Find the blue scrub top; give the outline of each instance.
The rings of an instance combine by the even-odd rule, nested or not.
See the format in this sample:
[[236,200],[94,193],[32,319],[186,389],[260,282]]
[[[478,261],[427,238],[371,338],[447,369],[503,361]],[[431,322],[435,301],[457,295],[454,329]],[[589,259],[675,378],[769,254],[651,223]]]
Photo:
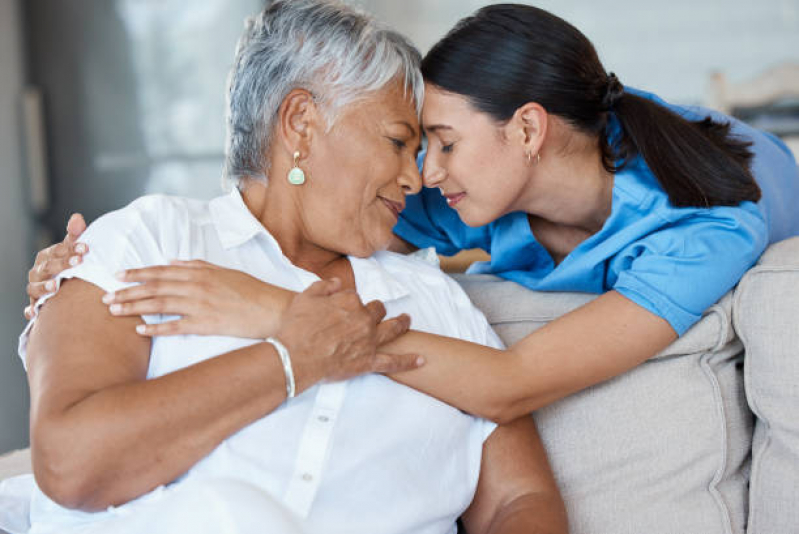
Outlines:
[[[638,156],[614,176],[612,211],[601,230],[580,244],[557,267],[545,248],[537,242],[531,231],[526,212],[510,213],[483,227],[469,227],[461,221],[456,211],[449,207],[438,189],[428,189],[407,198],[407,204],[394,231],[400,237],[420,248],[433,246],[439,254],[452,255],[463,249],[480,248],[491,254],[491,261],[476,263],[468,271],[472,273],[491,273],[538,291],[565,291],[599,293],[614,290],[667,321],[680,336],[700,319],[703,312],[730,290],[756,261],[769,243],[799,234],[799,169],[789,149],[775,137],[722,114],[704,108],[673,106],[648,93],[627,89],[631,93],[648,98],[677,112],[691,120],[699,120],[708,116],[733,123],[732,132],[752,141],[754,157],[752,171],[762,190],[762,199],[757,203],[745,202],[736,207],[688,208],[674,207],[643,159]],[[609,127],[618,131],[618,122],[611,116]]]

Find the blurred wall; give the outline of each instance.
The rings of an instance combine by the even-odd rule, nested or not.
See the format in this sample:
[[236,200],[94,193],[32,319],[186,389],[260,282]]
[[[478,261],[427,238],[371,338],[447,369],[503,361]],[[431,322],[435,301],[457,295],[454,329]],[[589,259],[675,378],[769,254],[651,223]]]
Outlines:
[[26,265],[30,259],[28,249],[30,221],[27,213],[23,180],[23,167],[19,110],[20,94],[23,84],[22,40],[20,18],[20,3],[16,0],[0,0],[0,160],[2,164],[0,176],[0,271],[0,380],[0,453],[28,445],[28,401],[27,384],[22,366],[16,354],[18,335],[25,324],[21,312],[25,302]]
[[[710,76],[713,71],[725,72],[732,81],[745,80],[776,64],[788,61],[799,62],[799,0],[760,0],[756,2],[721,0],[604,0],[600,2],[585,0],[517,0],[549,11],[573,24],[594,43],[606,68],[617,73],[622,83],[652,91],[675,103],[702,104]],[[407,35],[424,53],[461,18],[486,5],[500,2],[484,0],[355,0],[362,6]]]

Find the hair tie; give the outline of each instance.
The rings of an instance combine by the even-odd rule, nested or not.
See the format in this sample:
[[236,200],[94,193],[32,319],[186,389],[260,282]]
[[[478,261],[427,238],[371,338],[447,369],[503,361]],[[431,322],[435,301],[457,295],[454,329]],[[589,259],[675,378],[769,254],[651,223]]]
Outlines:
[[609,111],[613,109],[618,101],[624,95],[624,86],[619,80],[615,73],[611,72],[607,78],[605,94],[602,101],[602,106],[605,111]]

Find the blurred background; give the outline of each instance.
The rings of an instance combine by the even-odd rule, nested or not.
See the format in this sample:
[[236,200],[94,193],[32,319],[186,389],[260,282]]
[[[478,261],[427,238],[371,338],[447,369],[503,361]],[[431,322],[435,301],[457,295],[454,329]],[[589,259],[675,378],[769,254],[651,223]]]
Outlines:
[[[208,198],[219,193],[224,133],[224,90],[226,76],[244,17],[262,8],[261,0],[0,0],[0,229],[0,295],[0,453],[27,446],[28,393],[24,371],[16,353],[18,336],[23,327],[27,271],[38,248],[62,238],[69,213],[80,210],[90,222],[100,214],[124,205],[139,195],[156,192]],[[646,89],[676,103],[709,105],[732,111],[796,143],[799,133],[799,0],[672,0],[668,2],[649,0],[543,0],[532,3],[571,21],[594,42],[608,70],[616,72],[623,83]],[[424,52],[461,17],[490,2],[462,0],[363,0],[357,3],[409,36]]]

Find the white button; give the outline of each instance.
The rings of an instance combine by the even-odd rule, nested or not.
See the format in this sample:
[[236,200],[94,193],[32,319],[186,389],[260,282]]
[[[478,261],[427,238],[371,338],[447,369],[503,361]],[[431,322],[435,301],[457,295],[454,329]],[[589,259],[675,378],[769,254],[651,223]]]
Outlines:
[[309,473],[306,473],[302,475],[302,480],[306,482],[309,482],[313,480],[313,476]]
[[318,417],[318,420],[323,423],[327,423],[330,420],[328,416],[327,416],[322,415]]

